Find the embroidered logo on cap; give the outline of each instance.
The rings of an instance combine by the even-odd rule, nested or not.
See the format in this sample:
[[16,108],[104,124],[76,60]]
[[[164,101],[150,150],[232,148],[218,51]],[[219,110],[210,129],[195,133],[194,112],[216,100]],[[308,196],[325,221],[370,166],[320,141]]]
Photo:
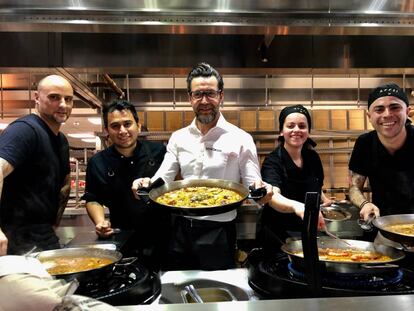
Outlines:
[[393,96],[391,95],[399,93],[399,90],[394,88],[384,88],[386,89],[381,89],[379,92],[380,94],[385,93],[387,93],[387,95]]

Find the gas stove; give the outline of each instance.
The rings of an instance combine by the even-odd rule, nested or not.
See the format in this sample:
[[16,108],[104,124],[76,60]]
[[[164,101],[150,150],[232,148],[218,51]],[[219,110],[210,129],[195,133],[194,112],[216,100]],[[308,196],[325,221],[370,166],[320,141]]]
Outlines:
[[[274,250],[255,249],[248,256],[249,267],[248,276],[250,286],[261,295],[270,298],[300,298],[323,297],[370,296],[406,294],[414,294],[414,273],[412,261],[409,256],[405,258],[405,263],[401,260],[404,256],[399,257],[402,266],[376,265],[374,270],[362,265],[356,269],[322,269],[318,256],[317,228],[320,204],[320,197],[318,192],[307,192],[305,200],[305,211],[304,215],[301,242],[303,253],[303,261],[304,265],[300,266],[299,261],[290,262],[287,255]],[[298,262],[298,267],[292,264]]]
[[372,296],[383,295],[414,294],[414,272],[411,267],[408,267],[403,264],[397,269],[384,270],[380,273],[326,273],[321,276],[321,287],[319,293],[316,295],[309,290],[304,271],[297,267],[294,267],[290,262],[286,254],[282,253],[269,254],[261,249],[255,249],[250,253],[248,258],[249,264],[248,273],[249,285],[260,295],[267,298],[280,299],[322,297]]
[[125,258],[115,265],[113,272],[103,279],[96,280],[80,284],[75,294],[91,297],[115,306],[126,305],[148,304],[155,300],[161,293],[161,283],[158,274],[150,271],[146,268],[135,258]]

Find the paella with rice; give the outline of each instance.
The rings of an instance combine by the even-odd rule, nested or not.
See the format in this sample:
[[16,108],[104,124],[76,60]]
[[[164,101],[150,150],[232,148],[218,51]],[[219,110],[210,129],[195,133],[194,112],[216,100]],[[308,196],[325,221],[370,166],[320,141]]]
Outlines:
[[170,191],[158,197],[155,201],[158,203],[175,207],[185,207],[189,208],[200,207],[207,207],[220,206],[237,202],[244,198],[236,191],[224,188],[218,187],[196,186],[192,186],[190,187],[186,187]]

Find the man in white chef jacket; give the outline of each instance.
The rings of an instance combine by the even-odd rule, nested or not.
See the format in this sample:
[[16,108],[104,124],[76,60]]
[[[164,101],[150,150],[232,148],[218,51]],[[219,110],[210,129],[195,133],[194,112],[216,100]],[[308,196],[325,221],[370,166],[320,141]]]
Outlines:
[[[138,188],[145,187],[160,177],[167,183],[173,181],[179,173],[183,179],[223,179],[243,183],[246,187],[253,184],[257,187],[266,186],[267,194],[259,203],[264,203],[270,200],[273,193],[270,185],[264,184],[261,180],[260,170],[256,147],[251,135],[239,128],[228,122],[220,112],[220,106],[224,100],[223,80],[218,71],[208,64],[200,63],[191,70],[187,78],[187,86],[190,102],[196,116],[189,126],[176,131],[171,135],[164,160],[156,174],[151,178],[140,178],[133,182],[132,189],[135,193]],[[203,216],[175,216],[173,220],[173,227],[169,252],[170,270],[181,270],[193,269],[213,270],[235,268],[236,234],[236,221],[237,211],[233,210],[228,212],[215,215]]]

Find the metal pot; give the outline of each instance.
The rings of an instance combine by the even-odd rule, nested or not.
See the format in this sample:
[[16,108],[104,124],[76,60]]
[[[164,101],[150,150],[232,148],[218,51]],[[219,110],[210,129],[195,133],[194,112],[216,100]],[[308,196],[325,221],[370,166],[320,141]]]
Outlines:
[[112,272],[115,264],[121,260],[122,254],[118,251],[100,248],[84,247],[80,247],[78,248],[69,248],[59,249],[44,251],[37,253],[36,258],[42,262],[60,258],[92,257],[103,258],[108,259],[113,262],[102,267],[84,271],[80,271],[71,273],[53,275],[57,278],[61,278],[70,281],[76,278],[80,283],[93,280],[112,275]]
[[[170,182],[154,189],[150,189],[149,193],[143,192],[141,188],[138,192],[138,195],[142,196],[148,195],[150,201],[159,206],[170,209],[170,211],[176,214],[197,216],[204,215],[212,215],[227,212],[235,209],[241,205],[244,200],[249,199],[261,199],[266,193],[266,189],[262,188],[256,189],[248,189],[241,184],[229,180],[213,179],[192,179],[190,180],[183,180]],[[240,194],[242,198],[238,201],[233,203],[218,206],[200,207],[180,207],[162,204],[155,201],[160,196],[168,192],[187,187],[193,187],[195,186],[218,187],[235,191]]]
[[[358,250],[375,252],[389,256],[391,260],[379,263],[377,262],[341,262],[326,260],[320,260],[321,269],[328,272],[351,273],[376,273],[398,268],[398,265],[391,264],[404,258],[405,256],[404,252],[384,245],[379,245],[369,242],[354,240],[345,240],[352,246],[349,246],[334,239],[327,237],[319,237],[317,243],[318,248],[325,248],[348,249],[350,248]],[[282,246],[282,249],[288,256],[293,265],[301,268],[305,267],[305,259],[295,253],[302,251],[302,240],[295,240],[287,243]]]
[[322,214],[325,220],[338,222],[343,221],[345,221],[351,219],[352,215],[350,211],[348,211],[346,207],[341,206],[340,203],[335,203],[330,206],[326,207],[322,206],[320,208]]
[[397,232],[390,231],[387,227],[391,225],[403,224],[414,223],[414,214],[399,214],[395,215],[391,215],[379,217],[375,218],[372,222],[375,227],[378,228],[381,233],[384,237],[396,242],[400,243],[407,246],[414,246],[414,236],[405,235]]

